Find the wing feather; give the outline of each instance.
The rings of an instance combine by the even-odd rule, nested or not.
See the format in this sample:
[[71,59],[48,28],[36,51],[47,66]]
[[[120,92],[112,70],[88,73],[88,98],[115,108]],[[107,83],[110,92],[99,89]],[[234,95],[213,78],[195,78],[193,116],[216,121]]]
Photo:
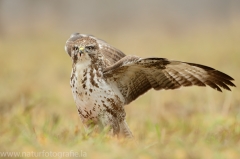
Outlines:
[[194,85],[199,86],[205,86],[207,85],[216,90],[222,92],[221,88],[231,91],[230,86],[236,87],[232,82],[234,79],[228,75],[210,67],[198,64],[176,61],[170,61],[164,58],[142,58],[135,56],[125,56],[118,61],[114,64],[108,67],[104,71],[104,77],[110,82],[116,84],[119,90],[125,98],[125,104],[127,104],[136,99],[136,98],[152,88],[156,90],[166,89],[176,89],[182,86],[186,87]]
[[92,36],[92,39],[93,37],[96,41],[97,40],[97,41],[99,45],[100,53],[103,54],[104,58],[104,60],[108,60],[107,61],[108,66],[112,65],[121,59],[126,56],[123,52],[110,45],[104,41],[100,39],[98,39],[97,38]]

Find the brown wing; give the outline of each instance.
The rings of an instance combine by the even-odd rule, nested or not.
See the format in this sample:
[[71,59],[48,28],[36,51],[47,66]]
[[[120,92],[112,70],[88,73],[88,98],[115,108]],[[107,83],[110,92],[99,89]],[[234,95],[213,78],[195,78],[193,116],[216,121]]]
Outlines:
[[116,84],[122,94],[125,98],[125,104],[129,103],[145,92],[152,88],[156,90],[165,89],[176,89],[182,86],[190,86],[194,85],[201,86],[205,86],[207,85],[219,91],[221,91],[220,87],[230,91],[229,86],[236,86],[231,82],[233,78],[225,74],[210,67],[198,64],[176,61],[170,61],[164,58],[141,58],[134,56],[126,56],[114,64],[108,67],[104,71],[104,75],[107,80]]
[[100,52],[100,53],[104,55],[104,60],[106,60],[108,65],[112,65],[121,59],[126,56],[124,53],[110,45],[104,41],[100,39],[97,39],[96,37],[89,35],[90,37],[95,39],[95,41],[96,39],[99,46]]

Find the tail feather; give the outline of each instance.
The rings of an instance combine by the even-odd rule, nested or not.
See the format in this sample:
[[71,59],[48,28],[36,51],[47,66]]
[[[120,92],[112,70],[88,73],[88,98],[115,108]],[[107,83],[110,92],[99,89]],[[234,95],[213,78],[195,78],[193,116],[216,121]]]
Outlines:
[[125,120],[123,121],[119,124],[120,128],[120,136],[122,136],[128,138],[133,138],[133,135],[127,124],[127,123]]

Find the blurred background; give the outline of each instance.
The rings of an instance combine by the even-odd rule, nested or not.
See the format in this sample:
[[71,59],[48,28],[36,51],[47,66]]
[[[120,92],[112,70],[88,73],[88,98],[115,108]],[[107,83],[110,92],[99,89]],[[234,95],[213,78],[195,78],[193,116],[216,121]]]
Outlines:
[[227,73],[235,79],[235,84],[239,87],[240,49],[240,0],[189,0],[181,1],[175,0],[165,1],[161,0],[139,1],[75,0],[66,1],[62,0],[43,1],[21,0],[0,0],[0,120],[1,124],[0,133],[0,151],[7,151],[39,151],[43,148],[56,151],[72,149],[77,150],[81,149],[87,152],[90,157],[96,155],[108,158],[125,155],[125,158],[131,157],[135,158],[140,155],[144,158],[149,158],[161,156],[178,158],[191,157],[198,157],[217,158],[222,157],[233,158],[239,155],[240,141],[240,93],[239,88],[233,88],[232,92],[219,93],[209,88],[186,88],[175,91],[150,91],[126,107],[128,122],[139,145],[122,146],[118,141],[100,136],[93,138],[85,134],[77,113],[70,89],[69,82],[71,70],[71,60],[64,50],[64,46],[66,41],[72,33],[76,32],[93,35],[106,41],[126,54],[130,54],[145,57],[155,56],[207,65]]

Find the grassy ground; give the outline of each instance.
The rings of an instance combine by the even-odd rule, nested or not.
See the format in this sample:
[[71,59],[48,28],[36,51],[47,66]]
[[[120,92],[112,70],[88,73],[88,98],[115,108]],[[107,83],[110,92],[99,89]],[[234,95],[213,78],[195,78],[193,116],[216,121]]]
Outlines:
[[[220,93],[209,88],[186,88],[174,91],[150,91],[146,94],[126,107],[127,120],[136,139],[130,141],[110,137],[103,133],[88,136],[84,131],[74,104],[69,85],[69,80],[71,68],[71,60],[64,51],[64,45],[67,37],[57,36],[57,34],[48,36],[40,35],[8,37],[0,41],[0,113],[0,152],[10,151],[27,152],[78,152],[82,157],[91,158],[172,158],[180,159],[185,158],[213,158],[217,159],[226,158],[240,158],[240,88],[233,88],[233,91]],[[122,41],[114,39],[112,44],[121,49],[127,54],[133,54],[145,57],[149,55],[204,64],[211,66],[229,74],[235,79],[235,85],[240,86],[240,76],[239,72],[240,62],[240,26],[235,28],[209,29],[212,31],[194,31],[182,36],[175,37],[164,35],[136,34],[135,40],[122,35]],[[147,37],[153,39],[149,43],[145,42]],[[111,39],[105,41],[111,42]]]

